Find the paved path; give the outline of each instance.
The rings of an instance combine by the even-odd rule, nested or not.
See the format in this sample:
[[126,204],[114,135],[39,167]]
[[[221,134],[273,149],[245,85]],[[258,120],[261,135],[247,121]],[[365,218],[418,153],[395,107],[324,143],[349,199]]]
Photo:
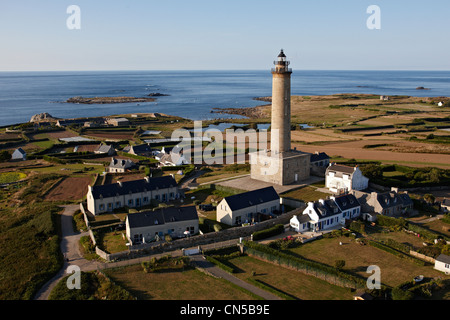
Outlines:
[[[61,226],[62,238],[60,246],[62,252],[65,258],[64,264],[60,271],[39,290],[34,299],[37,300],[47,300],[52,290],[60,280],[69,274],[65,272],[69,266],[74,265],[78,266],[80,270],[86,272],[91,271],[137,264],[143,261],[147,261],[152,257],[165,256],[169,254],[173,257],[182,256],[182,251],[178,250],[170,252],[165,252],[160,254],[110,263],[106,263],[97,261],[91,261],[84,259],[79,250],[79,241],[82,236],[88,235],[88,232],[80,233],[73,232],[73,215],[75,211],[79,209],[79,205],[66,205],[64,211],[61,216]],[[267,300],[280,300],[281,298],[235,277],[213,264],[203,259],[202,255],[194,255],[190,257],[195,264],[211,273],[215,276],[222,278],[248,290]]]
[[267,300],[282,300],[281,298],[271,293],[260,288],[250,284],[234,276],[220,268],[214,264],[204,259],[200,254],[189,256],[194,264],[203,269],[214,276],[224,279],[253,293],[260,297],[261,297]]
[[63,266],[59,272],[39,290],[35,297],[35,300],[47,300],[51,291],[62,278],[67,275],[66,272],[67,268],[71,265],[77,265],[83,271],[95,270],[100,263],[94,261],[94,262],[84,259],[79,251],[79,246],[78,244],[81,237],[89,233],[78,233],[74,232],[72,223],[74,212],[79,209],[79,205],[66,205],[64,211],[61,217],[61,225],[62,239],[60,245],[61,251],[66,259]]

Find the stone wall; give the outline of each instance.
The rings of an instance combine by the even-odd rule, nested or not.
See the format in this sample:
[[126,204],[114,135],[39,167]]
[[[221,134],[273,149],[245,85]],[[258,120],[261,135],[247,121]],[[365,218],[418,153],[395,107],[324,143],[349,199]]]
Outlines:
[[277,224],[288,224],[294,214],[300,215],[305,207],[301,207],[279,216],[279,217],[264,221],[260,223],[251,226],[237,227],[227,229],[217,232],[209,233],[176,240],[169,242],[136,245],[131,247],[129,251],[125,251],[108,256],[105,260],[109,261],[116,260],[122,260],[136,258],[149,255],[199,246],[236,239],[243,237],[249,237],[256,231],[266,229]]

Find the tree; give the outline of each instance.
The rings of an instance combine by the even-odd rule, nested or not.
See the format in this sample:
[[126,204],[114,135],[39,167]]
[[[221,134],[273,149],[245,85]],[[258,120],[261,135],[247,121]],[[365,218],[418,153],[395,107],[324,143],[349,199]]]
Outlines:
[[424,200],[429,204],[433,204],[435,201],[435,197],[431,194],[425,194],[424,196]]
[[11,155],[7,150],[4,150],[0,152],[0,162],[5,162],[10,160],[12,156]]
[[344,269],[342,268],[344,267],[346,263],[345,260],[335,260],[335,268],[338,270]]

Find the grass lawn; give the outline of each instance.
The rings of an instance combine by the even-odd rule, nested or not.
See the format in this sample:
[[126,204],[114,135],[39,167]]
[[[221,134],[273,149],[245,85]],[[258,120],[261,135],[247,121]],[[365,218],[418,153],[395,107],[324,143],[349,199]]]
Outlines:
[[232,285],[224,279],[217,279],[206,275],[198,270],[190,268],[184,271],[175,271],[148,273],[144,273],[141,264],[128,267],[106,270],[107,275],[115,282],[130,292],[140,300],[253,300],[253,297]]
[[282,194],[283,197],[288,197],[303,201],[304,202],[312,202],[320,199],[324,199],[331,194],[321,192],[316,190],[316,188],[310,186],[306,186],[301,188],[291,191]]
[[126,245],[127,241],[126,237],[124,238],[125,237],[121,234],[125,234],[125,230],[121,231],[115,231],[104,233],[101,234],[99,247],[109,253],[115,253],[125,251],[128,249]]
[[[335,286],[317,278],[303,274],[303,273],[287,269],[268,262],[262,261],[249,256],[242,256],[240,257],[231,259],[228,261],[241,270],[241,272],[233,274],[243,280],[250,278],[258,279],[276,288],[281,291],[303,300],[352,300],[353,294],[349,289]],[[255,276],[252,276],[252,271],[256,272]]]
[[[345,260],[345,265],[344,270],[355,273],[367,278],[369,276],[366,272],[368,266],[373,265],[379,266],[381,270],[381,282],[386,285],[395,286],[405,281],[411,280],[418,275],[423,275],[426,277],[442,277],[443,274],[433,269],[433,266],[420,266],[414,263],[398,257],[384,251],[368,245],[360,245],[346,237],[342,236],[337,238],[325,238],[304,244],[297,248],[289,249],[292,253],[298,254],[306,258],[333,266],[336,260]],[[344,245],[338,245],[341,241]]]
[[440,220],[434,220],[434,221],[423,224],[422,226],[431,230],[431,231],[435,231],[439,233],[443,234],[449,237],[450,237],[450,224],[444,222]]
[[27,175],[25,173],[19,172],[8,172],[6,173],[1,173],[0,176],[0,184],[3,184],[15,182],[23,179],[26,178]]

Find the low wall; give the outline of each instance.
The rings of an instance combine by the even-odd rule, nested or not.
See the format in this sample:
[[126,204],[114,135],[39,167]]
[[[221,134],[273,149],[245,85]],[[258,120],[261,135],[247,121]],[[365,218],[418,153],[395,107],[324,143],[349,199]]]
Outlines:
[[424,261],[429,262],[433,264],[435,263],[435,259],[433,258],[420,253],[410,250],[409,254]]
[[108,256],[108,261],[137,258],[142,256],[149,255],[188,248],[207,245],[236,239],[249,237],[256,231],[257,231],[269,228],[277,224],[288,224],[294,214],[299,215],[305,209],[302,207],[283,214],[276,218],[270,219],[254,225],[241,227],[236,227],[223,230],[216,232],[209,233],[176,240],[168,242],[145,244],[137,245],[130,247],[130,250],[117,253]]
[[294,208],[299,208],[307,206],[305,204],[305,203],[299,200],[294,199],[290,198],[281,197],[280,200],[280,204],[285,205],[287,205]]

